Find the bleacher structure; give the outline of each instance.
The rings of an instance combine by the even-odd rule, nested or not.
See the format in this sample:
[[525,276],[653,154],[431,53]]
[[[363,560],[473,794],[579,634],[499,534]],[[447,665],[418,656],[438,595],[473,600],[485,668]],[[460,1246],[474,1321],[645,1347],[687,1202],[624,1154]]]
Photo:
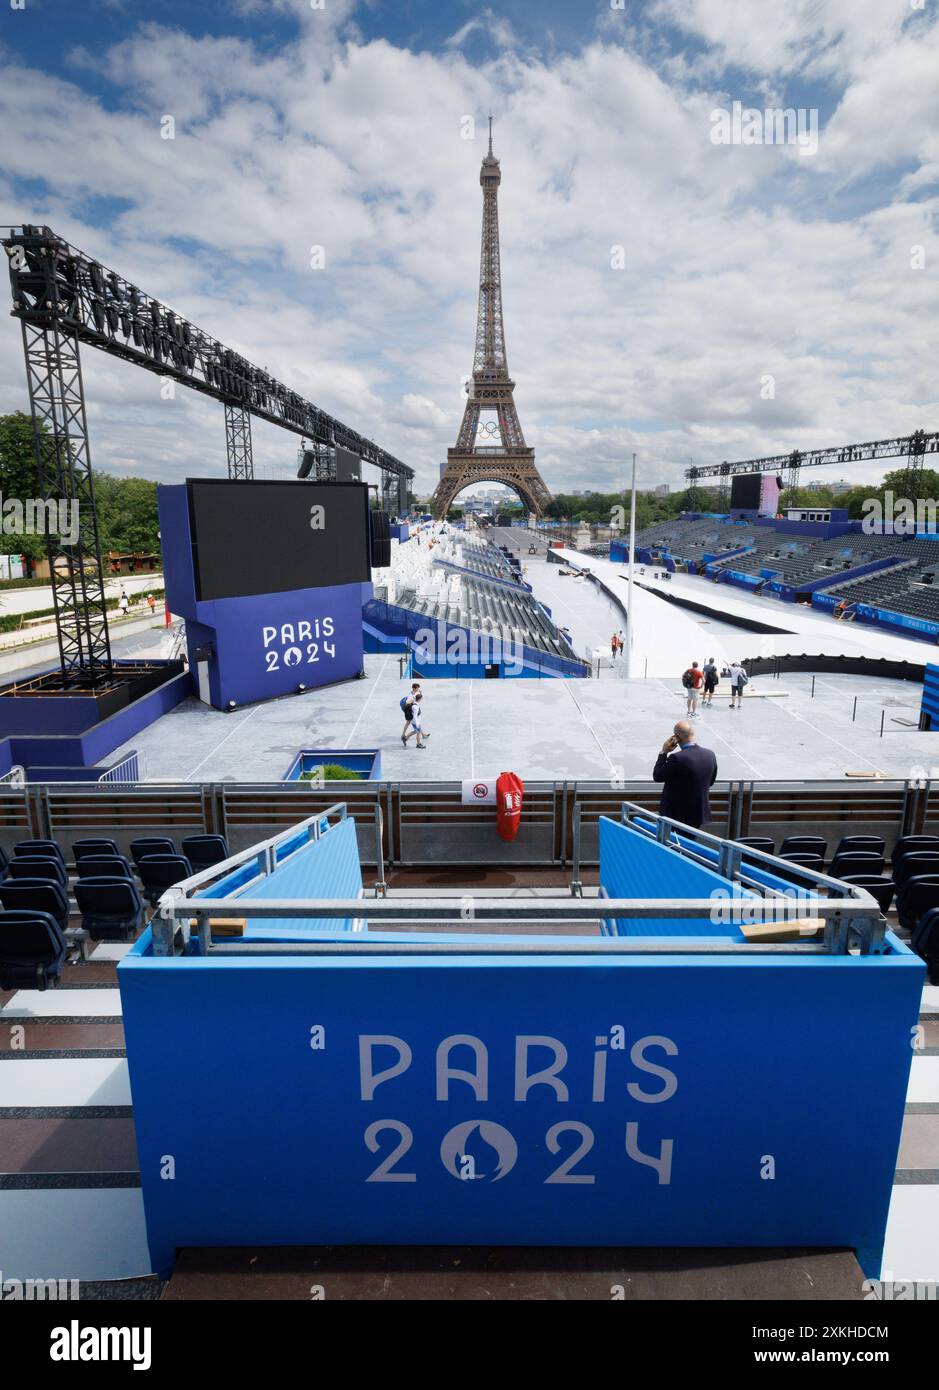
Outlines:
[[545,665],[544,674],[590,675],[590,662],[579,657],[570,642],[522,580],[518,566],[498,546],[466,536],[445,524],[427,529],[403,544],[392,541],[390,567],[373,572],[375,603],[366,606],[366,620],[380,621],[383,610],[398,610],[424,620],[423,625],[440,624],[501,644],[529,651],[537,662],[540,656],[558,667]]
[[[928,537],[873,534],[852,531],[829,537],[792,533],[765,526],[754,526],[711,518],[681,518],[644,528],[636,537],[637,555],[673,567],[687,567],[690,573],[705,571],[711,579],[754,577],[753,591],[778,594],[781,589],[811,591],[819,597],[819,606],[833,608],[843,602],[850,614],[869,619],[892,614],[916,619],[939,628],[939,544]],[[878,562],[882,565],[874,572],[839,579],[839,574]]]

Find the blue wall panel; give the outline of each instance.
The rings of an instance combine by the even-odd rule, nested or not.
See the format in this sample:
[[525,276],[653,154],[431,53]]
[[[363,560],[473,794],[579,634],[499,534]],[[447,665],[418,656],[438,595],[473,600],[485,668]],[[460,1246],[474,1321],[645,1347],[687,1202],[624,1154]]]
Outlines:
[[[344,957],[152,958],[147,933],[118,966],[148,1230],[154,1267],[166,1274],[178,1246],[272,1244],[461,1244],[713,1246],[842,1246],[857,1249],[868,1276],[877,1277],[901,1125],[924,966],[895,940],[887,957],[685,956],[363,957],[354,950]],[[440,1058],[454,1072],[487,1070],[486,1085],[434,1074]],[[401,1072],[370,1088],[368,1077],[401,1061]],[[557,1079],[525,1083],[535,1072],[554,1067]],[[174,1177],[165,1177],[166,1154],[175,1156]],[[765,1178],[767,1154],[774,1159],[774,1178]]]

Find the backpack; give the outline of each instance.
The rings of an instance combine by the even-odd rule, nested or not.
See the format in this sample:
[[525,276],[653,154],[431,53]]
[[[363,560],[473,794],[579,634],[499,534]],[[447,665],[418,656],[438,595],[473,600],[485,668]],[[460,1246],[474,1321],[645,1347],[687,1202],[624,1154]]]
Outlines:
[[682,684],[685,689],[689,689],[693,688],[694,682],[694,676],[692,671],[689,667],[682,676]]
[[746,672],[741,667],[740,683],[741,687],[745,686],[749,682],[749,678]]
[[401,699],[399,703],[400,708],[405,715],[410,719],[410,709],[412,702],[412,696],[407,695]]

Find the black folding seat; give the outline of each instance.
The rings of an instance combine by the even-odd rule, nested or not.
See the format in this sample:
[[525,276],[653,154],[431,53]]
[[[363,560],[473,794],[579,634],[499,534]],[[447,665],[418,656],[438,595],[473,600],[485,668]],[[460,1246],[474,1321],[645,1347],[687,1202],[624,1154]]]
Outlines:
[[911,948],[926,962],[928,982],[932,985],[939,985],[939,908],[932,908],[925,913],[912,933],[910,943]]
[[894,862],[892,866],[892,875],[895,881],[899,885],[905,882],[911,877],[916,876],[939,874],[939,845],[932,852],[913,851],[904,855],[899,862]]
[[133,873],[126,859],[119,855],[102,855],[96,856],[89,855],[80,859],[77,864],[79,879],[106,877],[117,877],[129,879],[133,879]]
[[911,933],[927,911],[939,906],[939,875],[913,876],[897,886],[897,912],[900,925]]
[[159,854],[144,857],[137,862],[137,869],[148,901],[152,907],[156,907],[159,898],[166,889],[191,876],[193,871],[188,859],[176,854]]
[[909,835],[898,839],[891,854],[891,863],[895,866],[907,853],[916,852],[926,852],[939,850],[939,836],[927,835]]
[[882,853],[860,851],[846,851],[836,854],[828,871],[831,876],[837,878],[844,878],[846,874],[863,874],[878,875],[882,873],[884,868],[884,858]]
[[46,912],[14,909],[0,913],[0,989],[33,989],[44,990],[60,976],[66,955],[66,940],[55,918]]
[[818,873],[824,873],[824,861],[821,854],[803,853],[787,853],[779,856],[784,860],[799,867],[806,868]]
[[792,853],[803,853],[816,854],[824,858],[827,848],[827,841],[821,837],[804,835],[786,836],[779,852],[783,856]]
[[768,854],[774,854],[774,840],[768,837],[756,836],[750,837],[741,837],[735,842],[741,845],[760,850]]
[[851,835],[841,838],[835,851],[835,857],[843,853],[857,851],[878,853],[884,855],[885,843],[883,837],[868,835]]
[[67,887],[68,875],[65,865],[60,859],[52,857],[24,856],[15,858],[10,862],[6,882],[25,878],[34,879],[48,879],[61,885],[63,889]]
[[139,864],[142,857],[157,855],[176,855],[176,848],[173,840],[166,837],[144,837],[130,841],[130,854],[139,872]]
[[144,905],[134,882],[128,877],[83,877],[75,883],[75,894],[83,925],[93,940],[125,941],[134,939],[144,923],[145,915]]
[[56,882],[45,879],[25,879],[6,879],[0,885],[0,901],[6,911],[22,910],[49,914],[56,922],[63,933],[67,930],[69,922],[69,903],[65,889]]
[[183,856],[187,858],[192,866],[193,872],[198,872],[230,857],[226,838],[215,833],[185,837],[182,842],[181,851]]
[[73,842],[72,848],[73,858],[77,866],[83,858],[90,856],[117,856],[120,852],[114,840],[98,838],[99,839],[85,839]]
[[36,839],[19,842],[14,845],[14,857],[38,856],[59,858],[65,866],[65,857],[58,843],[51,840]]
[[0,848],[0,879],[2,879],[6,874],[9,861],[9,857],[1,845]]
[[875,899],[884,914],[888,911],[895,892],[894,880],[878,875],[861,873],[841,876],[843,882],[861,887]]

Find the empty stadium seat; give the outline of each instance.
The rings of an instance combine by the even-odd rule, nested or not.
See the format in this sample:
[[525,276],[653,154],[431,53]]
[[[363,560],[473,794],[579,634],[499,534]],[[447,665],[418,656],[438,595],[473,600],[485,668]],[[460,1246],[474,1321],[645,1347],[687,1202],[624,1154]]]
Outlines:
[[84,877],[75,884],[75,896],[81,914],[82,924],[93,940],[126,941],[135,938],[145,919],[144,905],[135,884],[128,877]]
[[141,858],[136,865],[148,901],[152,907],[156,907],[159,898],[166,889],[191,876],[193,871],[189,861],[181,855],[173,854],[158,854]]
[[129,879],[133,879],[133,873],[126,859],[119,855],[102,855],[95,856],[89,855],[80,859],[77,864],[79,878],[84,879],[91,877],[117,877]]
[[786,853],[779,857],[792,864],[820,873],[824,873],[824,861],[821,854],[803,853]]
[[927,911],[939,906],[939,875],[924,875],[911,877],[905,883],[897,885],[897,912],[900,925],[906,930],[912,932]]
[[878,853],[883,855],[885,850],[885,842],[882,837],[869,835],[850,835],[842,838],[839,842],[834,854],[835,858],[842,853],[858,851]]
[[55,918],[46,912],[14,909],[0,913],[0,989],[32,989],[45,990],[60,976],[66,955],[66,940]]
[[932,852],[922,851],[914,851],[904,855],[898,862],[894,862],[892,868],[892,875],[898,886],[914,876],[939,874],[939,845]]
[[[63,934],[68,929],[69,917],[69,903],[65,889],[57,883],[46,879],[8,879],[0,883],[0,900],[5,910],[26,910],[49,914],[57,923]],[[6,918],[0,917],[0,922]]]
[[2,879],[6,874],[9,861],[9,857],[1,845],[0,848],[0,879]]
[[858,851],[846,851],[836,854],[828,871],[831,876],[837,878],[844,878],[846,874],[861,874],[878,875],[882,873],[884,868],[884,857],[881,853]]
[[229,851],[226,839],[222,835],[206,834],[187,837],[183,839],[181,849],[183,856],[187,858],[195,873],[223,861],[229,857]]
[[862,888],[872,896],[877,901],[881,911],[885,913],[889,910],[895,891],[895,885],[893,880],[879,875],[862,874],[842,876],[842,881]]
[[51,880],[66,888],[68,881],[68,874],[64,864],[60,859],[52,857],[42,857],[38,856],[32,857],[26,856],[18,857],[10,862],[6,881],[16,880],[26,878]]
[[83,858],[90,856],[100,856],[105,855],[116,856],[120,854],[114,839],[85,839],[73,842],[72,851],[74,862],[78,865]]
[[898,838],[891,855],[891,862],[894,866],[908,853],[922,851],[939,851],[939,837],[930,835],[910,835]]
[[926,962],[928,982],[932,985],[939,985],[939,908],[932,908],[925,913],[911,935],[910,946]]
[[56,841],[37,839],[19,842],[14,845],[14,857],[40,856],[58,858],[65,866],[65,860],[63,852]]
[[796,835],[785,838],[779,852],[782,857],[792,853],[802,853],[815,854],[824,858],[827,848],[827,841],[819,836]]
[[774,842],[771,838],[759,836],[741,837],[735,843],[757,849],[769,854],[774,854]]
[[176,855],[176,848],[173,840],[166,837],[144,837],[130,841],[130,853],[134,863],[139,868],[140,859],[145,856],[162,855]]

